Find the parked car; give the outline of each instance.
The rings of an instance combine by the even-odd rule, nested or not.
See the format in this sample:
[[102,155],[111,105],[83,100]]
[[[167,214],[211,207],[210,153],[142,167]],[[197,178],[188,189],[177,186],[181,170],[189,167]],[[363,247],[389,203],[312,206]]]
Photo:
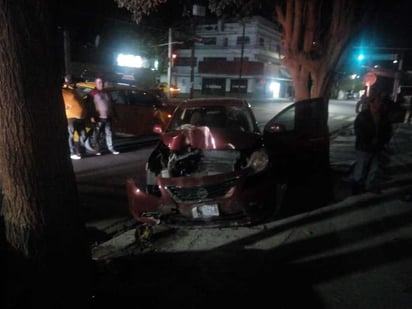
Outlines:
[[206,99],[188,99],[177,106],[167,130],[161,130],[159,141],[148,159],[146,166],[146,188],[138,188],[133,179],[127,179],[127,190],[130,212],[137,221],[150,224],[161,222],[172,224],[243,225],[259,221],[276,212],[275,195],[275,184],[272,177],[268,154],[263,143],[263,138],[250,106],[245,100],[233,98],[222,98]]
[[326,120],[322,121],[318,113],[327,113],[327,105],[320,99],[312,99],[293,103],[272,118],[261,133],[250,106],[245,100],[233,98],[211,98],[209,99],[189,99],[179,104],[167,129],[161,133],[159,142],[149,157],[146,166],[146,188],[138,188],[133,179],[128,179],[126,184],[130,211],[134,218],[141,223],[154,224],[161,222],[169,224],[197,223],[223,225],[248,225],[270,218],[280,213],[283,198],[289,185],[312,180],[308,175],[317,175],[319,180],[316,184],[322,191],[311,190],[321,204],[323,197],[328,198],[325,192],[329,188],[323,182],[327,182],[329,143],[329,134]]
[[[112,85],[105,88],[109,93],[114,104],[114,109],[116,117],[112,118],[113,134],[131,136],[143,136],[153,134],[153,127],[156,126],[166,127],[171,118],[171,116],[175,107],[168,104],[153,94],[147,91],[141,90],[135,87],[126,85]],[[76,84],[76,92],[87,101],[88,94],[96,85],[92,82],[80,82]]]

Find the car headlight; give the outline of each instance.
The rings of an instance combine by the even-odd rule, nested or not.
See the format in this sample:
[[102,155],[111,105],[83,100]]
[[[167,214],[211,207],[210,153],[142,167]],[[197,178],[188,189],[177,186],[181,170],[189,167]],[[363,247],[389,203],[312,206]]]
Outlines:
[[268,154],[267,154],[266,150],[262,148],[254,152],[251,156],[248,163],[248,166],[252,168],[254,174],[262,171],[268,166],[269,162]]

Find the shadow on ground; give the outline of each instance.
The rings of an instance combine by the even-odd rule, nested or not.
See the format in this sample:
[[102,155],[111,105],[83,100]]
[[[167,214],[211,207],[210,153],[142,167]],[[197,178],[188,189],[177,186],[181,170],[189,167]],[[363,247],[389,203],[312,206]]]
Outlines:
[[181,308],[207,308],[225,305],[234,308],[243,308],[266,304],[276,304],[276,308],[294,308],[303,303],[319,308],[323,308],[311,286],[310,276],[302,272],[301,267],[283,262],[279,256],[259,251],[212,251],[205,252],[169,253],[153,253],[123,258],[114,261],[108,266],[110,274],[105,270],[102,277],[97,277],[97,290],[94,299],[94,308],[106,308],[131,304],[141,307],[158,308],[171,306]]

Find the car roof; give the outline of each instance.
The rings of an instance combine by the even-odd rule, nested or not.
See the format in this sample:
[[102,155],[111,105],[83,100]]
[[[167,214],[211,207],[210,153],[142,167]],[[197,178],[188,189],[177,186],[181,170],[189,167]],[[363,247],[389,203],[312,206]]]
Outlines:
[[89,88],[93,88],[95,87],[95,83],[93,82],[76,82],[76,87]]
[[250,107],[250,105],[246,100],[238,98],[231,98],[225,97],[223,98],[217,97],[215,98],[204,98],[188,99],[184,101],[180,104],[180,107],[192,107],[213,106],[229,106],[246,107]]
[[[125,90],[127,91],[132,89],[133,93],[138,93],[145,96],[152,98],[157,101],[161,102],[161,100],[157,95],[153,93],[149,90],[143,90],[134,86],[122,84],[110,84],[109,86],[105,87],[105,91],[109,92],[119,90]],[[76,83],[76,88],[81,90],[85,93],[79,94],[81,95],[85,95],[83,94],[88,93],[93,89],[95,89],[95,83],[93,82],[80,82]]]
[[[104,88],[105,90],[120,89],[130,89],[142,91],[147,91],[138,88],[134,86],[123,84],[109,84],[108,86]],[[77,82],[76,85],[76,87],[87,88],[94,89],[95,87],[95,83],[93,82]]]

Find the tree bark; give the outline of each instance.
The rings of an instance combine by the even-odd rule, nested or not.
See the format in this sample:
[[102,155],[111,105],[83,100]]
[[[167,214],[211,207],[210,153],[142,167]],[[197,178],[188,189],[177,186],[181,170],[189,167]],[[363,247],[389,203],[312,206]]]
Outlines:
[[2,210],[4,217],[5,237],[8,247],[6,265],[0,265],[5,271],[1,279],[9,281],[5,307],[35,307],[40,304],[44,308],[83,308],[89,297],[89,271],[90,253],[86,242],[79,204],[75,177],[68,150],[67,139],[67,122],[64,112],[56,53],[58,49],[56,42],[57,29],[52,18],[55,12],[53,5],[54,1],[40,0],[17,1],[11,0],[0,0],[0,173],[3,197]]
[[[337,0],[333,1],[315,0],[287,0],[285,6],[277,5],[276,12],[279,22],[283,29],[283,37],[282,42],[284,54],[283,62],[290,73],[295,87],[296,100],[321,97],[328,101],[333,78],[333,73],[348,42],[350,37],[361,23],[361,18],[355,14],[362,16],[361,12],[365,9],[365,4],[350,0]],[[310,84],[311,88],[306,87]]]
[[[332,1],[316,0],[287,0],[284,6],[276,5],[276,13],[279,22],[283,29],[283,35],[282,42],[284,55],[283,62],[291,75],[295,92],[295,101],[303,104],[312,98],[322,98],[326,105],[320,104],[316,115],[320,116],[319,123],[328,124],[328,103],[335,69],[352,33],[356,30],[361,20],[356,14],[360,12],[365,8],[363,3],[350,0],[336,0]],[[296,115],[297,119],[304,119],[304,115]]]

